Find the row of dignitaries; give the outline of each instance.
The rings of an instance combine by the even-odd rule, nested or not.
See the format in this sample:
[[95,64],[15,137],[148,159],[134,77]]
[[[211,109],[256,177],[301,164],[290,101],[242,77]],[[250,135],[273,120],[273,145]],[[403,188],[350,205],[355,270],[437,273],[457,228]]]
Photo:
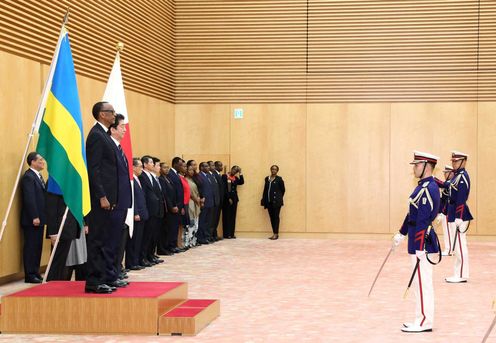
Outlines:
[[[126,268],[132,270],[139,270],[163,262],[157,255],[170,255],[186,251],[190,248],[201,245],[213,243],[221,239],[216,235],[222,209],[225,215],[232,219],[238,201],[236,186],[245,182],[242,175],[232,177],[236,183],[229,188],[228,174],[221,175],[223,165],[221,161],[211,162],[201,162],[197,172],[197,163],[193,160],[186,162],[179,157],[173,158],[171,166],[155,157],[147,155],[140,158],[133,158],[134,186],[134,235],[126,244]],[[235,224],[229,227],[230,222],[224,222],[224,232],[225,238],[235,238],[231,230]],[[238,174],[238,166],[232,168],[232,175]]]

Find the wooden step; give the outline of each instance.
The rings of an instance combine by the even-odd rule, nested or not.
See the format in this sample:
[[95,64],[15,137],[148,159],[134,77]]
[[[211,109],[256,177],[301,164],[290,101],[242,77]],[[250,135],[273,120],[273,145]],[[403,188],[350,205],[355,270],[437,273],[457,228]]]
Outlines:
[[159,335],[196,335],[205,327],[220,315],[220,301],[211,299],[189,299],[184,302],[175,308],[162,315],[159,320]]

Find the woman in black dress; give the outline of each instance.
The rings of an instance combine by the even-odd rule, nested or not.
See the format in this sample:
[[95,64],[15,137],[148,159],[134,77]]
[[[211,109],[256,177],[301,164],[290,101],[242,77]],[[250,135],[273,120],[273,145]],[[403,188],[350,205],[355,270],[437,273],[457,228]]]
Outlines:
[[261,204],[264,208],[268,210],[270,218],[273,234],[269,239],[274,240],[278,240],[280,217],[279,217],[281,208],[283,205],[283,199],[285,192],[285,187],[283,179],[277,175],[279,168],[276,164],[270,167],[271,175],[265,178],[265,183],[263,192],[262,197]]

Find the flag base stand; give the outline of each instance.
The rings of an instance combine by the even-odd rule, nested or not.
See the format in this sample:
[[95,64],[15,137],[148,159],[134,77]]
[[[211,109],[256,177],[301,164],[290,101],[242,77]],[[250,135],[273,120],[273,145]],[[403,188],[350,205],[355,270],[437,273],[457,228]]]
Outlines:
[[120,288],[112,294],[96,294],[84,292],[84,282],[72,281],[53,281],[2,297],[0,321],[0,329],[2,333],[78,334],[142,334],[149,335],[166,334],[194,335],[220,315],[220,304],[218,300],[209,300],[187,299],[188,293],[187,282],[131,282],[126,288]]

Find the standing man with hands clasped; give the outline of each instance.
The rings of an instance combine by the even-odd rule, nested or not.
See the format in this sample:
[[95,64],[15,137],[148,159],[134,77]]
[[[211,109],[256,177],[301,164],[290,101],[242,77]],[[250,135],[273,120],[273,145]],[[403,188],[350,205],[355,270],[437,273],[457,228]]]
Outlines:
[[410,196],[409,201],[409,212],[406,216],[400,231],[393,237],[393,245],[398,246],[408,234],[408,249],[414,269],[412,279],[415,278],[416,313],[414,322],[403,324],[402,332],[421,332],[432,331],[434,316],[434,295],[432,275],[433,270],[432,264],[425,253],[439,253],[439,247],[437,237],[431,223],[437,217],[440,201],[439,188],[432,175],[438,160],[436,156],[426,153],[414,151],[413,170],[415,177],[419,179],[418,185]]
[[46,219],[45,212],[45,208],[46,186],[40,171],[45,168],[45,162],[42,156],[35,152],[30,152],[27,157],[27,164],[30,166],[21,179],[22,197],[21,224],[24,236],[23,258],[25,278],[25,283],[41,283],[42,279],[39,270],[42,251],[44,227]]

